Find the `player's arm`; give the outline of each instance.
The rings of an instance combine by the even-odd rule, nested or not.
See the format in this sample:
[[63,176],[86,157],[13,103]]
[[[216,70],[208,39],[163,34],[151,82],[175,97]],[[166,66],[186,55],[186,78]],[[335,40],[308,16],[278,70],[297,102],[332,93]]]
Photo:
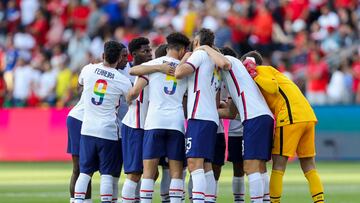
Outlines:
[[184,95],[182,105],[183,103],[183,109],[185,118],[187,118],[187,95]]
[[172,67],[167,63],[163,63],[165,64],[157,65],[140,65],[132,67],[129,72],[130,75],[140,76],[143,75],[148,75],[152,73],[159,72],[161,72],[165,74],[174,76],[175,70],[176,69]]
[[143,89],[144,87],[148,85],[148,79],[146,77],[142,76],[140,76],[133,87],[130,89],[126,97],[126,101],[128,104],[132,104],[130,103],[137,98]]
[[202,45],[204,46],[201,46],[197,49],[201,49],[207,52],[208,54],[212,59],[216,65],[222,69],[226,70],[230,70],[231,68],[231,62],[223,55],[211,47],[206,45]]
[[235,119],[238,113],[238,111],[235,105],[232,100],[229,100],[229,102],[228,106],[224,108],[220,108],[218,109],[218,113],[220,118],[231,119]]
[[275,77],[272,73],[266,74],[266,73],[261,71],[257,71],[257,75],[258,76],[254,77],[254,81],[259,85],[259,87],[265,91],[270,94],[277,94],[279,91],[279,86],[277,81]]
[[195,65],[190,62],[187,61],[190,57],[192,53],[191,52],[187,52],[182,59],[178,66],[176,67],[175,72],[175,78],[177,79],[181,79],[187,76],[192,74],[195,70]]

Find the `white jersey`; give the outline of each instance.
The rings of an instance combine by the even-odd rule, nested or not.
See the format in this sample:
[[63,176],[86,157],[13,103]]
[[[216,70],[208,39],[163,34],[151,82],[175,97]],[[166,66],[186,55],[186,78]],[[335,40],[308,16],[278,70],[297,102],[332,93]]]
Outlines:
[[[147,78],[148,82],[149,90],[149,105],[147,114],[145,122],[145,130],[158,129],[164,129],[177,130],[183,133],[185,132],[184,125],[184,117],[183,104],[182,104],[184,95],[187,87],[186,80],[177,80],[174,76],[166,75],[160,72],[156,72],[149,75],[142,77]],[[162,64],[166,62],[170,64],[170,66],[176,67],[180,62],[179,60],[166,56],[164,56],[145,63],[142,65],[153,65]]]
[[188,119],[197,119],[201,120],[214,121],[219,126],[219,118],[217,110],[216,101],[216,88],[213,87],[216,85],[215,78],[221,77],[214,63],[205,51],[201,50],[197,50],[188,58],[187,62],[194,69],[194,73],[188,77],[188,94],[187,111]]
[[[126,102],[126,95],[122,95],[120,98],[120,103],[118,109],[118,120],[117,118],[119,126],[120,129],[122,125],[122,121],[126,114],[127,114],[129,107]],[[127,63],[124,69],[118,69],[119,72],[125,76],[130,80],[133,85],[135,81],[135,77],[131,75],[130,74],[129,72],[132,65],[131,63]],[[120,137],[122,137],[121,135],[120,133]]]
[[239,112],[242,123],[246,120],[254,118],[263,115],[268,115],[274,117],[268,106],[265,100],[258,87],[245,68],[241,61],[234,57],[230,56],[224,56],[231,62],[232,68],[230,71],[222,71],[223,77],[228,91],[231,97]]
[[[144,125],[146,116],[147,115],[149,100],[149,89],[147,85],[141,92],[137,99],[130,105],[126,114],[122,121],[122,123],[129,127],[134,128],[140,129],[144,129]],[[136,77],[135,82],[135,84],[138,79],[138,77]]]
[[[220,77],[216,79],[218,79],[217,83],[219,83],[219,87],[217,84],[215,87],[216,91],[220,91],[220,101],[227,101],[228,97],[228,91],[226,89],[225,83],[222,81],[221,74],[219,74],[220,76]],[[223,119],[219,119],[219,123],[217,131],[217,134],[224,133],[224,126]]]
[[92,136],[110,140],[119,140],[119,129],[117,119],[117,108],[119,104],[120,95],[126,95],[131,87],[131,83],[130,80],[113,68],[106,67],[101,63],[96,64],[90,64],[83,68],[79,77],[79,83],[83,85],[84,113],[83,126],[82,124],[81,134],[84,135]]
[[243,136],[243,126],[240,118],[237,119],[229,120],[230,121],[229,124],[229,128],[228,135],[231,137],[239,137]]
[[84,108],[83,95],[82,93],[80,99],[77,103],[70,111],[68,115],[69,116],[81,121],[83,121],[84,112]]

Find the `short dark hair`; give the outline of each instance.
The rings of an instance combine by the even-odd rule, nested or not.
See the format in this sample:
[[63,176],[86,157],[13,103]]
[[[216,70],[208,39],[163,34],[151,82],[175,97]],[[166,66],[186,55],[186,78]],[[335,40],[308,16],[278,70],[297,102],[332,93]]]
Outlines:
[[196,34],[196,36],[199,36],[200,40],[200,45],[207,45],[212,47],[214,44],[215,35],[214,32],[209,29],[205,28],[203,28],[199,30]]
[[121,45],[119,42],[112,40],[105,42],[104,47],[104,57],[105,61],[109,63],[110,64],[114,64],[117,62],[118,62],[121,52],[122,48],[121,49]]
[[166,37],[167,45],[168,43],[167,48],[172,49],[180,50],[182,48],[187,48],[189,46],[190,42],[189,38],[183,34],[179,32],[175,32],[170,34]]
[[247,58],[245,57],[252,57],[254,58],[257,65],[262,65],[263,63],[263,59],[260,53],[255,50],[256,51],[251,51],[243,55],[240,59],[242,61],[243,61]]
[[236,59],[238,55],[235,50],[229,47],[224,47],[220,49],[220,52],[224,55],[229,55],[235,57]]
[[130,54],[131,54],[136,51],[142,48],[140,47],[144,45],[149,45],[150,43],[148,39],[144,37],[139,37],[137,38],[133,38],[135,39],[131,40],[128,46],[128,47]]
[[166,55],[167,54],[167,50],[166,50],[168,46],[166,45],[168,44],[161,44],[155,51],[155,58],[158,58]]

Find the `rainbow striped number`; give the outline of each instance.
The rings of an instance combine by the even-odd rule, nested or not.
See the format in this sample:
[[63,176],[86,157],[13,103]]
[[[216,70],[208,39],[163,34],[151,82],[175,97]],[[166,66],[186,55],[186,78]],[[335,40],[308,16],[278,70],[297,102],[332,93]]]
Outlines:
[[166,87],[165,85],[164,90],[165,94],[172,95],[174,94],[176,90],[177,82],[176,78],[174,76],[166,75],[166,80],[165,78]]
[[103,102],[107,87],[107,81],[102,79],[100,79],[96,81],[94,88],[94,92],[95,96],[97,96],[99,97],[99,101],[96,101],[96,98],[92,97],[91,100],[94,105],[101,105]]

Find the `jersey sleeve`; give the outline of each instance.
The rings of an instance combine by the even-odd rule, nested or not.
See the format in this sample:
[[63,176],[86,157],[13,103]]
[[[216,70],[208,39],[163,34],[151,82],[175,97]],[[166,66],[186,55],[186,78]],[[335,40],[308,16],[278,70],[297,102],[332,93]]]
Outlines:
[[84,69],[82,69],[78,78],[78,83],[81,85],[85,84],[84,83],[84,77],[86,73],[86,68],[87,70],[86,66],[87,67],[86,65],[85,67],[82,68]]
[[203,61],[203,57],[206,52],[202,50],[198,50],[194,52],[193,52],[189,58],[187,59],[186,63],[190,65],[194,70],[194,71],[200,66]]
[[[273,94],[279,93],[278,92],[279,90],[279,86],[274,73],[271,71],[272,67],[257,67],[257,70],[258,74],[254,79],[257,84],[265,91],[268,93]],[[270,70],[265,70],[265,68],[268,69]]]
[[131,79],[126,78],[126,80],[124,80],[123,93],[123,95],[127,95],[131,88],[132,88],[132,84],[130,80]]

